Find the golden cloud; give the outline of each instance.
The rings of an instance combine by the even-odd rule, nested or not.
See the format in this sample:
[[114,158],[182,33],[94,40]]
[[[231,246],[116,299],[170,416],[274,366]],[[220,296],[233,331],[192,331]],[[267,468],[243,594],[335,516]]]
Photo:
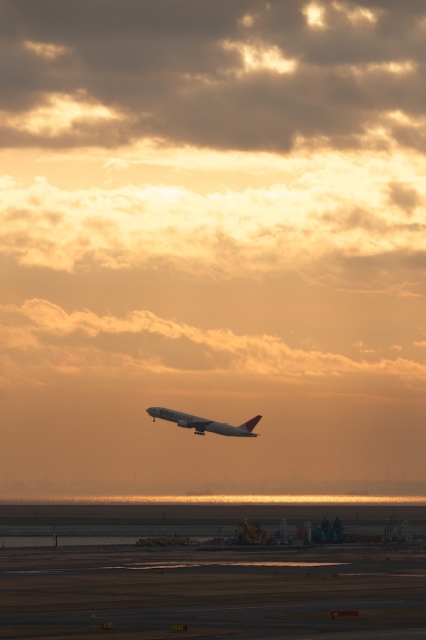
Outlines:
[[235,51],[239,53],[243,62],[243,70],[238,70],[237,75],[263,70],[267,70],[279,74],[295,73],[297,66],[297,61],[292,58],[285,58],[278,47],[269,45],[261,42],[255,44],[251,43],[225,41],[223,44],[224,50]]
[[322,29],[326,27],[325,20],[325,10],[323,6],[315,2],[311,2],[305,6],[302,10],[305,16],[307,22],[310,27],[315,28],[320,28]]
[[[312,262],[329,255],[339,255],[346,258],[374,256],[399,252],[422,252],[426,249],[424,209],[419,206],[411,209],[409,220],[400,200],[407,193],[416,193],[416,203],[421,204],[426,197],[426,189],[421,158],[415,154],[366,154],[326,152],[285,158],[267,154],[233,154],[164,149],[160,152],[142,148],[124,153],[122,158],[99,158],[113,184],[118,170],[122,184],[116,187],[107,185],[76,189],[53,187],[44,176],[37,177],[32,184],[24,185],[5,174],[0,180],[2,198],[0,252],[14,256],[21,264],[43,266],[67,271],[97,265],[113,268],[133,268],[159,258],[177,261],[186,269],[214,269],[216,273],[233,275],[268,272],[291,268],[303,269]],[[235,171],[236,165],[246,172],[246,181],[262,172],[269,172],[274,162],[283,180],[254,188],[213,190],[205,193],[196,192],[192,184],[128,184],[125,173],[139,163],[158,162],[177,170],[194,172],[196,165],[218,171]],[[405,189],[396,206],[389,207],[389,188],[402,184]],[[68,169],[78,172],[74,162]],[[410,286],[400,288],[410,294]],[[366,288],[356,285],[353,290]]]
[[51,138],[69,132],[77,124],[95,125],[99,122],[119,119],[117,112],[91,99],[85,91],[80,91],[73,95],[58,93],[47,94],[45,103],[30,110],[19,113],[0,111],[0,125],[17,131]]
[[[215,372],[243,376],[280,377],[296,381],[300,384],[313,377],[328,377],[358,374],[365,376],[391,376],[422,381],[426,380],[426,365],[402,358],[383,359],[378,356],[372,361],[355,360],[340,354],[308,349],[293,349],[279,337],[271,335],[239,335],[232,331],[223,329],[205,330],[169,319],[164,319],[147,310],[134,311],[121,318],[111,315],[100,316],[89,310],[66,312],[61,307],[46,300],[32,299],[21,305],[4,305],[0,307],[2,362],[6,373],[16,372],[11,378],[39,381],[49,372],[77,373],[93,369],[101,375],[140,375],[143,371],[184,373],[188,371]],[[4,377],[3,385],[12,383]]]
[[50,60],[55,58],[64,54],[68,51],[67,47],[60,45],[49,43],[45,43],[28,40],[24,43],[24,47],[28,50],[45,59]]

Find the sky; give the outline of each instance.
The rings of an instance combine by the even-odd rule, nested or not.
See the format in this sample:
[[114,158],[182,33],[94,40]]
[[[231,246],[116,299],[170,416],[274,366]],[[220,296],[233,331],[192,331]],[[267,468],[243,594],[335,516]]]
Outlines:
[[[424,480],[426,392],[426,177],[426,4],[419,0],[306,1],[198,0],[0,0],[0,412],[1,418],[0,487],[19,482],[23,493],[44,485],[59,493],[95,490],[180,493],[213,487],[213,491],[290,491],[297,479],[306,479],[312,489],[325,480],[344,491],[346,481]],[[192,432],[158,420],[154,425],[144,409],[158,405],[237,425],[261,413],[258,439],[194,438]]]

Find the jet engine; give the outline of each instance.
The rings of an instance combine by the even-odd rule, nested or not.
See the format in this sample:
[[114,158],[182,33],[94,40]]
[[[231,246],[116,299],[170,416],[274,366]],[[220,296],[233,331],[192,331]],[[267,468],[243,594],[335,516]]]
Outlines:
[[177,422],[177,426],[184,428],[191,428],[186,421],[182,420],[180,420]]

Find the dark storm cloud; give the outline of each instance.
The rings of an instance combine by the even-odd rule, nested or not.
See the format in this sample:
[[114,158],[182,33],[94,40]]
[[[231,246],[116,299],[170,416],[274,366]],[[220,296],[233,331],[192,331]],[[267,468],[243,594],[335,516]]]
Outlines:
[[[173,143],[234,149],[290,150],[296,136],[326,136],[335,146],[359,146],[359,136],[371,125],[383,124],[383,112],[401,111],[414,120],[425,113],[424,64],[426,56],[425,31],[422,21],[426,16],[426,5],[422,2],[369,2],[324,4],[325,29],[309,27],[304,11],[307,3],[297,1],[264,3],[247,0],[201,2],[197,1],[73,0],[3,0],[0,4],[0,109],[19,114],[49,102],[49,94],[66,94],[78,100],[90,100],[105,105],[120,115],[120,121],[98,122],[75,118],[71,128],[50,136],[6,123],[0,130],[0,143],[6,147],[41,144],[48,146],[119,145],[147,135],[166,139]],[[245,73],[241,49],[224,43],[242,44],[262,50],[275,47],[284,58],[297,60],[296,72],[280,74],[264,65]],[[411,126],[390,121],[385,125],[403,145],[424,149],[421,129],[413,136]],[[64,48],[58,56],[44,57],[25,47],[26,42],[51,44]],[[359,16],[359,8],[367,9],[376,16],[376,23]],[[390,63],[412,64],[400,73],[385,67]]]

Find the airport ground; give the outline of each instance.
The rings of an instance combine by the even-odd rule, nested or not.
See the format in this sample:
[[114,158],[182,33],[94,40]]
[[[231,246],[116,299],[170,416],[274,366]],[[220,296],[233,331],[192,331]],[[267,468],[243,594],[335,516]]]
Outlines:
[[[146,549],[138,547],[97,548],[0,549],[0,638],[49,638],[53,639],[102,638],[157,640],[173,637],[197,637],[282,638],[351,640],[380,638],[388,640],[426,639],[426,545],[390,545],[350,546],[333,545],[317,548],[266,547],[262,548],[210,548]],[[331,619],[331,610],[356,610],[360,615]],[[187,625],[188,631],[174,633],[171,627],[176,624]],[[113,622],[113,629],[101,630],[102,622]]]

